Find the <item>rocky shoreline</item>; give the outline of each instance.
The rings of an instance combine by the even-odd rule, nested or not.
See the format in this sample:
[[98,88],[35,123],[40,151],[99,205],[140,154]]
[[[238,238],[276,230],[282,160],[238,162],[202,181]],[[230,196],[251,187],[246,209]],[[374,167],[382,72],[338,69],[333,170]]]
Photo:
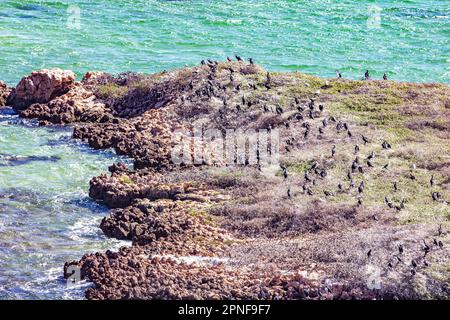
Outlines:
[[[448,211],[449,187],[450,87],[443,84],[418,84],[371,80],[324,79],[298,73],[270,73],[254,63],[210,61],[195,67],[148,75],[132,73],[115,75],[99,72],[88,72],[79,83],[72,72],[58,69],[36,71],[21,80],[14,89],[0,83],[0,106],[11,105],[23,118],[36,119],[40,125],[73,125],[73,137],[86,142],[94,149],[110,148],[133,159],[133,169],[121,163],[111,165],[110,174],[92,178],[89,196],[112,210],[99,226],[107,237],[132,240],[132,245],[116,252],[90,253],[64,266],[65,276],[69,266],[80,266],[82,276],[95,284],[85,292],[88,299],[359,299],[450,298],[448,231],[450,226]],[[178,139],[176,132],[189,132],[199,126],[205,129],[279,130],[280,165],[274,175],[264,174],[260,164],[240,163],[236,156],[232,165],[209,159],[193,164],[175,165],[173,155]],[[208,154],[210,146],[202,145],[204,154]]]

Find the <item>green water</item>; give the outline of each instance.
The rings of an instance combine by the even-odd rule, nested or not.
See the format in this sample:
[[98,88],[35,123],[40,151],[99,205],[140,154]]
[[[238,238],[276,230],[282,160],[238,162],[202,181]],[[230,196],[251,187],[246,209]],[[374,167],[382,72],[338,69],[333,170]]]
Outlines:
[[[374,78],[381,78],[385,71],[391,79],[421,82],[450,82],[450,0],[387,1],[309,0],[302,1],[262,0],[232,1],[169,1],[133,0],[11,1],[0,0],[0,79],[14,86],[22,76],[40,68],[59,67],[75,70],[80,77],[86,71],[99,70],[111,72],[135,71],[152,72],[195,64],[206,58],[222,60],[237,53],[245,57],[252,57],[269,70],[284,71],[299,71],[329,77],[335,76],[335,70],[340,69],[344,77],[359,79],[368,68]],[[61,276],[63,261],[77,259],[84,253],[117,247],[121,242],[106,239],[97,227],[106,210],[89,199],[87,193],[89,178],[104,172],[117,157],[110,152],[95,152],[70,139],[71,128],[41,128],[21,120],[3,109],[0,113],[0,299],[82,298],[82,288],[67,289]]]
[[[367,0],[312,0],[296,1],[277,0],[189,1],[115,0],[93,1],[82,0],[62,1],[4,1],[0,2],[0,78],[14,85],[23,75],[40,68],[55,66],[72,69],[79,74],[91,70],[118,72],[131,70],[149,72],[195,64],[204,58],[223,59],[236,53],[252,58],[270,70],[296,70],[328,77],[335,76],[335,69],[340,69],[346,78],[361,78],[367,67],[373,76],[380,78],[385,71],[391,79],[424,82],[450,82],[450,2],[446,0],[373,1]],[[77,25],[77,9],[80,19]],[[75,7],[68,9],[68,3]]]
[[[0,299],[31,299],[82,298],[84,286],[68,289],[62,276],[62,267],[65,261],[79,259],[84,253],[100,250],[112,249],[124,243],[104,237],[98,227],[102,217],[107,214],[107,210],[88,198],[87,191],[90,178],[106,171],[108,166],[118,158],[109,151],[93,153],[87,146],[71,140],[71,129],[55,128],[42,128],[19,120],[17,116],[6,114],[3,110],[0,114]],[[11,154],[16,159],[25,159],[31,155],[33,160],[27,162],[11,161]]]

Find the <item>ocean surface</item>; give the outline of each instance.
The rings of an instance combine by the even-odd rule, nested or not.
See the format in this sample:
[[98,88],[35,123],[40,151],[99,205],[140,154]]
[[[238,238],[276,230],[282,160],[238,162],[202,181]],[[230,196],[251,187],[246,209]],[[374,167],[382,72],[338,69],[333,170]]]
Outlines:
[[[385,71],[391,79],[419,82],[450,82],[450,0],[373,1],[327,0],[284,1],[280,0],[185,1],[127,0],[18,1],[0,0],[0,79],[13,86],[25,75],[36,69],[59,67],[74,70],[80,78],[85,71],[100,70],[115,73],[127,71],[151,72],[197,64],[204,58],[223,60],[228,56],[253,57],[256,62],[273,71],[298,71],[333,78],[338,68],[346,78],[360,79],[368,68],[373,78],[381,78]],[[107,213],[106,209],[89,199],[87,194],[89,178],[106,171],[108,166],[119,158],[110,151],[98,152],[70,139],[71,128],[41,128],[31,122],[23,121],[7,109],[0,112],[0,299],[81,299],[86,284],[73,288],[67,288],[61,274],[64,261],[79,259],[84,253],[116,248],[124,243],[105,238],[98,227],[101,218]]]
[[257,0],[207,1],[120,0],[22,1],[0,0],[0,78],[12,85],[32,70],[55,66],[74,70],[81,76],[84,72],[95,70],[114,72],[132,71],[151,72],[197,64],[204,58],[224,59],[237,53],[245,57],[252,57],[269,70],[288,71],[295,70],[333,78],[336,69],[340,69],[344,77],[359,79],[368,68],[374,78],[381,78],[385,71],[391,79],[420,82],[450,82],[450,0],[442,0]]
[[85,145],[71,139],[72,130],[68,128],[42,128],[31,122],[21,120],[7,109],[0,109],[0,299],[76,299],[84,297],[83,290],[88,284],[84,284],[74,287],[67,287],[62,268],[65,261],[78,260],[85,253],[117,248],[128,243],[106,238],[98,227],[102,217],[107,214],[107,210],[89,198],[87,192],[90,178],[106,171],[108,166],[119,158],[110,151],[94,152]]

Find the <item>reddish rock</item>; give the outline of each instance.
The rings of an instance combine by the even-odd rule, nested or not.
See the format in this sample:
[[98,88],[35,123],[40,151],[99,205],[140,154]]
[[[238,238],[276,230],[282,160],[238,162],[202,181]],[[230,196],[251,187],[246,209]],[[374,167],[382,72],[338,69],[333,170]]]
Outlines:
[[9,88],[4,82],[0,81],[0,108],[5,106],[12,91],[12,88]]
[[17,110],[23,110],[35,103],[46,103],[59,96],[68,92],[75,81],[75,75],[72,71],[59,69],[58,67],[53,69],[45,69],[38,71],[34,71],[30,75],[23,78],[16,87],[10,99],[11,105]]

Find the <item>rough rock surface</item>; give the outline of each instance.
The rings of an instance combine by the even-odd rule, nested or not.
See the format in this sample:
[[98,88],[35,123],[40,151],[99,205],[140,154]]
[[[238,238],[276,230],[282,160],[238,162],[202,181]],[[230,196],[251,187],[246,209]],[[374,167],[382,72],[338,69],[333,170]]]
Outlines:
[[70,87],[74,84],[76,76],[72,71],[59,69],[58,67],[53,69],[45,69],[33,72],[29,76],[22,78],[18,85],[16,87],[10,99],[10,104],[17,110],[23,110],[35,103],[46,103],[55,98],[69,91]]
[[5,106],[6,105],[11,92],[12,92],[12,88],[9,88],[4,82],[0,81],[0,108]]
[[[65,276],[69,265],[79,265],[83,277],[95,284],[85,292],[88,299],[335,299],[450,298],[448,273],[449,247],[448,201],[450,197],[448,149],[449,127],[449,87],[442,84],[413,84],[388,81],[354,81],[343,79],[324,79],[298,73],[270,73],[257,65],[240,62],[206,62],[199,66],[149,75],[130,73],[115,75],[99,72],[87,73],[79,83],[72,83],[64,91],[25,108],[20,116],[39,120],[42,125],[74,123],[74,138],[81,139],[96,149],[114,148],[118,154],[130,157],[134,162],[133,170],[123,163],[114,164],[108,169],[112,174],[95,177],[90,182],[90,196],[113,210],[102,221],[100,227],[107,236],[131,241],[130,245],[115,252],[89,254],[65,266]],[[199,162],[177,166],[172,158],[176,140],[175,130],[206,129],[279,130],[280,164],[272,174],[268,174],[261,165],[239,160],[236,150],[230,164],[212,156]],[[201,150],[205,156],[213,149],[206,145],[195,146],[187,133],[188,151]],[[380,276],[381,287],[367,286],[374,272]],[[34,89],[21,94],[32,100],[41,95]],[[21,87],[25,88],[28,80],[23,79]]]

